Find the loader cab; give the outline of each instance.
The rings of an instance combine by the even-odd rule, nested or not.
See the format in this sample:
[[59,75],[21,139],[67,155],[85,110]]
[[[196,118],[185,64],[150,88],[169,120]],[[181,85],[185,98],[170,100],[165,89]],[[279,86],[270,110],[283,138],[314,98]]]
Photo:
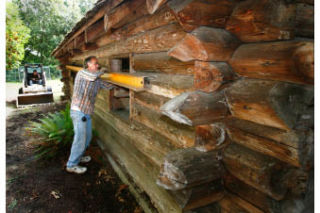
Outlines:
[[[43,68],[41,64],[25,64],[24,67],[24,86],[26,87],[31,86],[35,84],[45,86],[45,74],[43,70]],[[37,80],[32,80],[35,79],[35,76]]]

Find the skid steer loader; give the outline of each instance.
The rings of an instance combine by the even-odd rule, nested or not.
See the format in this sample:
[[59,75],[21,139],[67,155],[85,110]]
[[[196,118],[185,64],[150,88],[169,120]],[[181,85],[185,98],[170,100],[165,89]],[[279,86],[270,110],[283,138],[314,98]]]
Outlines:
[[45,73],[43,69],[42,64],[25,64],[24,67],[23,74],[24,72],[23,83],[23,87],[20,88],[18,94],[16,103],[17,107],[18,108],[26,106],[33,106],[41,104],[45,104],[53,102],[53,95],[52,88],[46,85],[46,80]]

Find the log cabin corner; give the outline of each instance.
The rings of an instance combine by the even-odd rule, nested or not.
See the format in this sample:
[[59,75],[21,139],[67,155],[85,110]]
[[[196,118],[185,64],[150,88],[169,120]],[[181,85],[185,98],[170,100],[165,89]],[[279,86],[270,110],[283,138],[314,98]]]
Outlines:
[[[121,89],[98,92],[93,118],[94,128],[99,131],[100,146],[117,173],[130,189],[145,212],[175,213],[180,212],[275,212],[309,212],[313,205],[313,189],[314,73],[314,4],[312,0],[107,0],[99,0],[51,54],[60,61],[65,97],[70,100],[73,88],[73,81],[77,71],[82,67],[84,58],[93,54],[108,71],[104,79],[121,87]],[[130,83],[133,78],[144,79],[139,88],[113,79],[110,75],[124,75]]]

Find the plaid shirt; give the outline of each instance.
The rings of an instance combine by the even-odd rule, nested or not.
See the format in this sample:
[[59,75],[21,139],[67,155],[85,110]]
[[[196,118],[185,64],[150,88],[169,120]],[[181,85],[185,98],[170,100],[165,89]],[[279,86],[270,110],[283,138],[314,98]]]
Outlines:
[[104,81],[99,78],[103,73],[102,72],[92,73],[86,70],[82,70],[77,73],[75,80],[71,105],[71,109],[73,110],[80,111],[86,114],[92,114],[94,109],[94,105],[96,96],[100,88],[109,89],[111,89],[115,87],[111,84]]

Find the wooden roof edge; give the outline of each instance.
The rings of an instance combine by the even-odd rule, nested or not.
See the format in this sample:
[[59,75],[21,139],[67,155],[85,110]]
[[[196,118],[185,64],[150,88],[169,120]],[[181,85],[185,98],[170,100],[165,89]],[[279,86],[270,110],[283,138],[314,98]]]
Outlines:
[[[81,33],[88,27],[93,24],[98,20],[103,17],[106,12],[113,9],[114,8],[124,1],[125,0],[98,0],[95,4],[93,8],[87,12],[85,16],[74,26],[70,32],[66,34],[63,41],[53,50],[51,54],[52,56],[56,56],[57,52],[66,44],[68,43],[75,37]],[[110,5],[109,7],[106,5]]]
[[[95,4],[95,6],[89,11],[86,14],[73,28],[65,37],[63,41],[53,50],[51,54],[52,56],[57,57],[58,52],[73,39],[84,31],[98,20],[103,17],[104,17],[104,15],[118,6],[122,3],[126,1],[127,0],[98,0]],[[160,5],[162,5],[168,1],[169,0],[146,0],[147,9],[150,15],[151,14],[152,14],[162,6]]]

